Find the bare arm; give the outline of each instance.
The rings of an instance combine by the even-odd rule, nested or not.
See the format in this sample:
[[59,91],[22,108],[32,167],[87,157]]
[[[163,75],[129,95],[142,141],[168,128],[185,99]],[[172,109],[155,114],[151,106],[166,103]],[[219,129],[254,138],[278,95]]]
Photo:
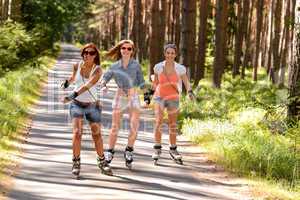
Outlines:
[[86,91],[98,82],[102,74],[102,72],[101,68],[97,68],[93,73],[88,81],[83,85],[76,91],[78,95],[79,95],[85,92]]
[[191,91],[191,87],[190,83],[186,74],[182,74],[184,75],[181,75],[181,78],[187,91]]

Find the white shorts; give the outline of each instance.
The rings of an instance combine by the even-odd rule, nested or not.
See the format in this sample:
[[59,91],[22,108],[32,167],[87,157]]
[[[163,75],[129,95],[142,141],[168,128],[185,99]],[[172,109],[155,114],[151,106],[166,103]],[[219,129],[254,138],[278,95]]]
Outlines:
[[130,102],[129,99],[127,96],[116,95],[113,100],[112,104],[112,108],[115,109],[119,109],[124,110],[128,108],[132,108],[139,109],[141,108],[140,99],[139,101],[139,97],[136,93],[132,98]]

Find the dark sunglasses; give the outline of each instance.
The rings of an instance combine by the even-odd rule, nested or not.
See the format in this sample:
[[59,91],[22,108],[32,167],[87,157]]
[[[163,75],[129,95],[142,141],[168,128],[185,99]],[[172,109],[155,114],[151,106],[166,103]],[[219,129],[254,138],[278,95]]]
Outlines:
[[122,50],[126,50],[127,48],[128,51],[132,51],[132,48],[130,47],[125,48],[127,47],[121,47]]
[[84,51],[83,54],[84,55],[88,54],[92,56],[96,54],[96,51]]

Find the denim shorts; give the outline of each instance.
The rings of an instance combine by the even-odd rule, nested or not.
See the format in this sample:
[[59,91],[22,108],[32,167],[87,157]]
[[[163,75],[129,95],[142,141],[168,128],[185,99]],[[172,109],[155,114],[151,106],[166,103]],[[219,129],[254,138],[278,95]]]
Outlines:
[[97,104],[93,104],[91,105],[86,107],[82,107],[78,105],[73,102],[70,104],[70,108],[69,108],[71,119],[76,118],[84,118],[88,121],[92,123],[101,123],[101,114],[102,110],[95,105]]
[[162,106],[162,107],[169,108],[177,108],[178,110],[179,106],[179,100],[165,100],[160,97],[154,97],[153,101],[158,104]]

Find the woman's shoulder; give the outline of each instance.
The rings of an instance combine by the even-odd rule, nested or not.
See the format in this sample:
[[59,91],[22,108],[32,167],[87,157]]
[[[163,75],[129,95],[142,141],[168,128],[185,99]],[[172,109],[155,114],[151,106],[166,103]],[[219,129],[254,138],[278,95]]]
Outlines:
[[183,65],[179,63],[175,62],[175,69],[178,74],[181,75],[186,73],[186,67]]
[[110,65],[111,70],[112,69],[114,69],[121,66],[121,62],[122,61],[118,60],[114,62]]
[[156,64],[155,64],[154,68],[154,72],[157,73],[161,73],[163,70],[163,66],[164,68],[165,61],[161,61],[163,62],[160,62]]

